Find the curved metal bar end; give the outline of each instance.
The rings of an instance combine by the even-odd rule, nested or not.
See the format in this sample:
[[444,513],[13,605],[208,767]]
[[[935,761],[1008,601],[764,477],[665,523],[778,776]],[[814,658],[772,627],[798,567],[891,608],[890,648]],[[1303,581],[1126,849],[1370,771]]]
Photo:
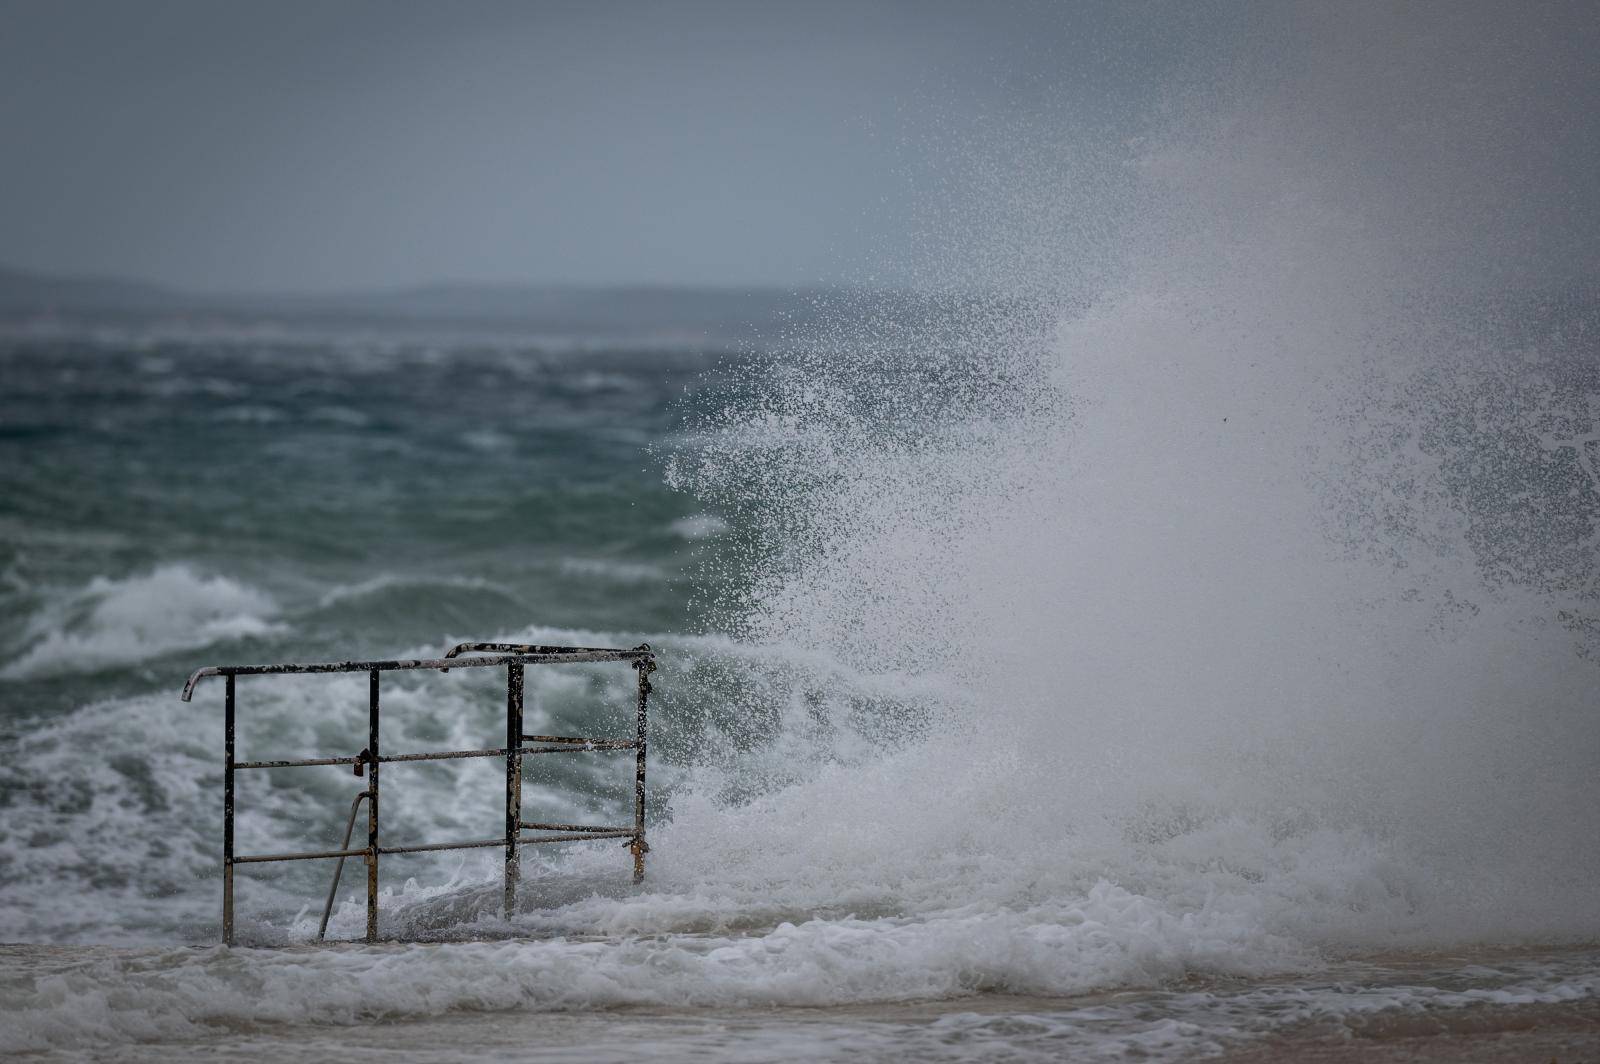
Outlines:
[[193,691],[198,681],[207,676],[221,675],[219,667],[205,667],[196,670],[189,676],[183,688],[181,701],[186,702],[191,701]]

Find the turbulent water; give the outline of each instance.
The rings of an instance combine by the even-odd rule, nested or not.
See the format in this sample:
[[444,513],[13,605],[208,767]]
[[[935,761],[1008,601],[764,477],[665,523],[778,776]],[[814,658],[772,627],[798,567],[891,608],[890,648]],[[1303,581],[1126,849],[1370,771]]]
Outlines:
[[[330,1054],[383,1037],[421,1059],[452,1059],[464,1042],[512,1057],[532,1022],[550,1056],[719,1055],[732,1058],[1193,1055],[1305,1024],[1343,1030],[1506,1007],[1590,1009],[1600,988],[1600,370],[1593,285],[1502,256],[1504,187],[1446,165],[1463,144],[1515,146],[1518,111],[1483,106],[1487,88],[1399,94],[1396,71],[1448,64],[1448,49],[1348,70],[1339,63],[1385,46],[1379,32],[1357,49],[1308,53],[1298,90],[1264,97],[1253,83],[1171,104],[1174,120],[1061,166],[1045,114],[1006,133],[1023,147],[972,172],[1034,176],[975,207],[924,311],[864,295],[770,351],[397,333],[19,328],[0,341],[0,933],[0,1049],[204,1054],[230,1036],[267,1055],[310,1038]],[[521,911],[502,917],[494,851],[385,858],[380,931],[416,943],[312,949],[326,865],[268,865],[240,871],[242,949],[219,948],[221,690],[178,701],[182,678],[197,665],[434,653],[463,638],[657,647],[649,875],[638,887],[614,841],[545,849],[525,858]],[[359,676],[240,680],[241,757],[349,756],[365,745],[366,683]],[[500,830],[501,777],[491,761],[385,767],[385,841],[486,838]],[[359,784],[341,767],[257,772],[240,782],[239,849],[250,852],[331,848]],[[385,752],[497,745],[505,695],[490,678],[459,672],[385,680]],[[531,729],[590,734],[628,726],[627,670],[530,668]],[[552,821],[607,822],[628,807],[627,769],[599,753],[530,767],[523,805]],[[1377,151],[1321,110],[1329,94],[1403,109]],[[365,910],[349,876],[329,934],[359,937]]]
[[[202,664],[440,653],[454,641],[506,636],[632,644],[681,632],[687,623],[685,569],[726,527],[662,485],[650,447],[673,448],[688,390],[706,387],[717,356],[680,349],[619,351],[460,341],[75,335],[8,339],[0,356],[3,412],[4,726],[12,755],[5,767],[4,938],[27,941],[203,941],[215,938],[220,687],[177,702],[183,676]],[[365,694],[341,678],[243,685],[241,755],[248,758],[349,755],[364,745]],[[356,789],[346,770],[304,770],[241,780],[241,853],[332,840]],[[386,738],[392,748],[486,747],[503,731],[503,706],[472,673],[391,683]],[[502,818],[492,770],[429,766],[394,776],[392,830],[426,840],[494,835]],[[579,728],[605,703],[604,676],[568,672],[532,678],[531,708],[540,726]],[[277,928],[328,870],[298,867],[251,877],[243,907]],[[618,797],[629,780],[589,781],[603,766],[564,763],[536,793],[565,818]],[[422,856],[401,868],[395,885],[438,869]],[[663,687],[664,709],[686,693],[683,683]],[[675,729],[667,708],[661,735],[669,752]]]
[[[1597,513],[1582,440],[1583,365],[1529,393],[1486,442],[1445,436],[1459,408],[1398,416],[1373,406],[1341,437],[1337,391],[1209,379],[1238,323],[1215,337],[1170,295],[1138,293],[1050,319],[1033,309],[926,344],[920,362],[878,347],[838,364],[832,337],[776,358],[457,339],[92,333],[12,335],[3,346],[4,730],[0,938],[94,948],[12,952],[3,982],[7,1049],[209,1045],[225,1033],[329,1025],[505,1012],[473,1038],[517,1042],[516,1016],[634,1006],[779,1009],[566,1031],[576,1053],[602,1039],[740,1056],[727,1024],[822,1057],[850,1044],[882,1053],[1199,1051],[1296,1022],[1593,998],[1596,970],[1588,953],[1491,961],[1420,988],[1391,974],[1354,990],[1346,959],[1374,952],[1592,941],[1596,926],[1595,749],[1592,595],[1487,583],[1467,541],[1480,484],[1451,466],[1496,459],[1530,505]],[[201,664],[435,652],[466,637],[658,647],[650,876],[635,888],[614,842],[543,850],[526,859],[522,912],[503,920],[493,851],[388,858],[381,931],[456,944],[254,953],[211,948],[219,933],[220,688],[178,701],[183,676]],[[347,755],[365,744],[365,682],[359,676],[240,680],[242,758]],[[500,770],[470,761],[386,769],[385,838],[408,842],[495,836],[502,816]],[[504,709],[495,681],[456,673],[394,677],[385,685],[385,747],[393,751],[494,746]],[[241,777],[240,851],[331,848],[359,783],[333,766]],[[240,871],[241,940],[279,948],[312,938],[328,867],[305,862]],[[628,726],[628,675],[599,666],[529,670],[531,729],[582,734]],[[601,754],[531,767],[524,805],[553,821],[608,822],[627,808],[627,768]],[[972,999],[951,1013],[809,1019],[782,1009]],[[1362,531],[1399,512],[1454,525],[1461,542]],[[359,938],[365,909],[349,876],[330,932]],[[1385,394],[1400,409],[1419,390],[1449,396],[1427,372]],[[1497,408],[1462,371],[1480,435]],[[1074,996],[1130,986],[1156,995],[1105,1003]],[[418,1028],[440,1060],[460,1032]],[[1408,448],[1430,457],[1431,482],[1409,480]],[[1003,373],[975,356],[1006,344]]]

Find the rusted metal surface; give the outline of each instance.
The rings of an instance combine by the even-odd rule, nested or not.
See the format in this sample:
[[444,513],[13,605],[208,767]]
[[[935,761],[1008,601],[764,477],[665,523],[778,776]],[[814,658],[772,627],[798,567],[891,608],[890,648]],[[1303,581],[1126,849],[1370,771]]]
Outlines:
[[238,762],[233,766],[237,770],[292,768],[350,764],[360,766],[368,759],[363,754],[352,757],[344,757],[246,762]]
[[234,824],[236,729],[236,679],[230,674],[225,681],[225,753],[223,875],[223,925],[222,932],[224,944],[232,946],[234,939]]
[[232,676],[282,674],[312,674],[411,670],[435,670],[447,672],[454,668],[503,666],[510,663],[531,664],[631,661],[654,656],[647,650],[580,648],[568,653],[551,653],[547,652],[476,658],[413,659],[311,663],[289,663],[255,666],[216,666],[201,668],[192,673],[184,686],[182,701],[189,701],[199,680],[209,676]]
[[[505,848],[504,907],[508,917],[515,912],[521,845],[622,838],[634,856],[634,882],[642,877],[645,852],[645,772],[647,753],[647,702],[651,687],[648,674],[656,669],[654,653],[646,643],[632,649],[545,646],[528,644],[462,643],[439,659],[408,659],[202,668],[189,677],[181,696],[188,702],[199,679],[217,674],[225,678],[225,738],[223,870],[223,942],[234,942],[234,866],[240,864],[337,858],[338,862],[317,936],[322,941],[336,896],[345,857],[363,856],[367,870],[366,942],[376,942],[378,933],[378,876],[380,855],[495,847]],[[365,671],[369,678],[368,746],[357,756],[244,762],[236,760],[236,676],[244,675],[344,673]],[[385,763],[503,756],[506,760],[506,829],[502,838],[385,847],[380,841],[379,768]],[[380,747],[381,718],[380,673],[388,671],[420,669],[447,672],[452,668],[505,666],[507,673],[506,746],[495,748],[382,755]],[[277,769],[350,764],[359,777],[370,767],[367,788],[355,797],[342,849],[251,855],[237,855],[234,846],[234,774],[241,769]],[[524,734],[522,730],[525,665],[625,661],[638,671],[635,739]],[[632,827],[525,822],[521,818],[521,789],[524,757],[537,754],[618,751],[635,750],[635,813]],[[361,801],[368,802],[367,846],[355,849],[348,846]],[[496,655],[489,657],[458,657],[464,653]]]
[[535,830],[573,832],[595,832],[613,834],[621,832],[630,833],[636,829],[622,826],[600,826],[540,823],[523,822],[520,826],[524,829]]
[[505,841],[502,836],[489,839],[421,844],[381,848],[380,852],[384,854],[405,854],[460,849],[503,847]]
[[[343,858],[350,857],[365,857],[370,850],[363,848],[237,856],[234,860],[236,864]],[[383,855],[405,854],[460,849],[505,847],[505,837],[498,836],[490,839],[457,841],[396,846],[380,846],[377,851]],[[559,835],[519,836],[519,845],[564,841],[579,841],[588,839],[633,838],[636,830],[630,826],[604,829],[585,829]],[[523,829],[534,829],[537,825],[521,824]]]
[[645,833],[646,770],[647,748],[647,713],[648,697],[652,689],[648,675],[656,669],[654,656],[633,661],[631,666],[637,670],[637,720],[635,810],[634,834],[630,848],[634,863],[633,879],[636,884],[642,881],[644,874],[644,858],[648,850]]
[[380,759],[384,763],[431,761],[506,756],[507,752],[505,748],[447,751],[442,752],[392,755],[385,755]]
[[379,823],[380,721],[380,671],[374,667],[369,673],[369,743],[367,749],[370,753],[371,761],[368,794],[367,901],[366,940],[370,943],[377,941],[378,923]]
[[508,920],[515,914],[517,884],[520,872],[518,845],[520,835],[522,756],[520,751],[523,719],[524,677],[522,664],[507,665],[507,705],[505,845],[504,886],[504,913]]
[[356,849],[293,852],[285,853],[235,856],[234,864],[259,863],[266,863],[301,860],[327,859],[360,856],[365,857],[370,851],[365,847]]
[[[344,857],[341,856],[336,867],[319,926],[317,937],[319,942],[324,940],[328,923],[336,896],[344,864]],[[370,792],[363,791],[359,793],[353,801],[341,849],[348,851],[350,839],[353,833],[356,817],[362,802],[370,797]]]
[[588,832],[541,836],[527,836],[522,839],[523,844],[594,840],[612,838],[633,838],[634,832],[630,827],[613,832]]
[[[384,755],[375,759],[366,753],[350,757],[320,758],[247,762],[235,762],[234,769],[239,770],[296,768],[349,764],[359,766],[377,761],[383,763],[429,761],[507,756],[507,748],[480,749],[393,755]],[[514,752],[524,755],[550,753],[577,753],[597,751],[631,750],[636,748],[637,742],[631,739],[576,739],[562,740],[563,746],[520,747]],[[547,741],[549,737],[539,737],[541,741]]]
[[[527,655],[557,655],[567,659],[576,654],[610,654],[620,652],[613,648],[573,647],[527,644],[488,642],[462,642],[445,653],[445,658],[453,658],[463,653],[493,653]],[[619,651],[624,654],[632,651]]]
[[587,740],[581,743],[574,743],[563,745],[525,748],[524,753],[572,753],[577,752],[636,749],[637,743],[633,740]]
[[[407,846],[383,847],[379,851],[383,854],[404,854],[462,849],[504,847],[505,841],[503,835],[488,839],[411,845]],[[537,843],[599,839],[618,837],[632,837],[632,828],[624,828],[615,832],[575,833],[556,836],[520,836],[519,846]]]

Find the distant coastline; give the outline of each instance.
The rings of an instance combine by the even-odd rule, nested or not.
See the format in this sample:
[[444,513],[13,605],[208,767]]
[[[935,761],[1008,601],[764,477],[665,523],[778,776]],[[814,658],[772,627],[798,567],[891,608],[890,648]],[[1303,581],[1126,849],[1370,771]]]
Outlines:
[[824,302],[849,298],[845,290],[652,286],[601,287],[444,283],[386,290],[355,290],[326,294],[282,293],[203,293],[113,277],[47,275],[0,267],[0,323],[13,327],[34,323],[146,325],[159,323],[251,327],[272,324],[329,327],[477,328],[558,334],[614,334],[620,337],[667,334],[718,341],[741,341],[765,337],[815,315]]
[[622,340],[673,338],[717,344],[757,344],[764,346],[818,321],[849,317],[865,306],[880,314],[890,307],[913,314],[925,313],[939,300],[923,295],[837,286],[788,288],[649,285],[597,286],[439,283],[392,289],[351,290],[329,293],[206,293],[116,277],[42,274],[0,266],[0,328],[103,326],[257,330],[263,328],[359,329],[609,336]]

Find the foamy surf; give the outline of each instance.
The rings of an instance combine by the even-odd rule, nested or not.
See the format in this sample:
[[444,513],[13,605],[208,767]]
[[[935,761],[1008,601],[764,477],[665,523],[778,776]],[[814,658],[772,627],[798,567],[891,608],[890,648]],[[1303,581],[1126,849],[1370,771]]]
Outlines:
[[1197,980],[1177,989],[1056,997],[962,986],[941,1005],[915,1004],[906,984],[859,988],[846,1007],[835,1007],[840,944],[801,963],[789,941],[705,936],[673,940],[502,942],[275,951],[204,949],[133,951],[7,946],[0,996],[9,1021],[0,1033],[0,1050],[65,1057],[90,1052],[137,1059],[221,1052],[238,1059],[263,1059],[287,1052],[389,1048],[417,1060],[458,1059],[463,1044],[487,1055],[536,1053],[555,1060],[694,1059],[886,1059],[986,1060],[1002,1048],[1009,1059],[1187,1059],[1267,1045],[1286,1055],[1312,1039],[1356,1039],[1373,1049],[1408,1030],[1498,1030],[1544,1008],[1577,1019],[1594,1016],[1600,989],[1593,953],[1479,954],[1393,964],[1336,964],[1312,977],[1280,980]]
[[[1479,48],[1555,25],[1505,22],[1469,5],[1450,15],[1255,8],[1274,44],[1173,90],[1156,123],[1089,136],[1069,95],[937,147],[967,202],[917,221],[952,243],[919,296],[847,294],[781,339],[783,354],[721,364],[686,347],[238,332],[20,336],[0,343],[2,448],[24,438],[51,461],[0,463],[3,560],[7,756],[0,766],[0,937],[22,940],[0,963],[0,1049],[67,1056],[543,1056],[553,1059],[1176,1059],[1404,1043],[1407,1031],[1503,1034],[1520,1024],[1596,1025],[1600,934],[1600,739],[1594,700],[1600,609],[1593,292],[1550,296],[1577,258],[1540,262],[1531,182],[1546,156],[1527,119],[1577,100],[1523,52]],[[384,858],[379,934],[403,942],[312,948],[328,867],[253,867],[239,871],[240,949],[217,949],[221,726],[215,685],[176,701],[188,668],[231,661],[435,654],[459,638],[654,647],[660,656],[652,720],[649,876],[636,888],[613,842],[528,853],[519,910],[498,912],[494,851]],[[366,682],[350,676],[240,680],[243,756],[353,755],[366,743]],[[497,835],[504,779],[491,763],[385,766],[385,831],[403,843]],[[333,846],[359,781],[330,767],[255,774],[239,787],[239,848],[252,853]],[[396,752],[499,744],[505,689],[459,671],[385,681],[385,748]],[[630,710],[614,676],[538,669],[527,676],[528,720],[541,731],[603,734]],[[576,757],[530,770],[523,802],[554,820],[606,824],[630,792],[609,766]],[[354,939],[365,917],[348,869],[329,934]],[[92,535],[73,491],[139,519]],[[1480,150],[1517,167],[1475,170]]]
[[96,576],[80,589],[38,592],[44,601],[24,628],[14,655],[0,670],[6,679],[24,679],[131,664],[179,649],[198,649],[243,638],[284,633],[285,627],[277,621],[278,605],[268,593],[220,574],[206,575],[183,563],[162,565],[147,573],[119,579]]

